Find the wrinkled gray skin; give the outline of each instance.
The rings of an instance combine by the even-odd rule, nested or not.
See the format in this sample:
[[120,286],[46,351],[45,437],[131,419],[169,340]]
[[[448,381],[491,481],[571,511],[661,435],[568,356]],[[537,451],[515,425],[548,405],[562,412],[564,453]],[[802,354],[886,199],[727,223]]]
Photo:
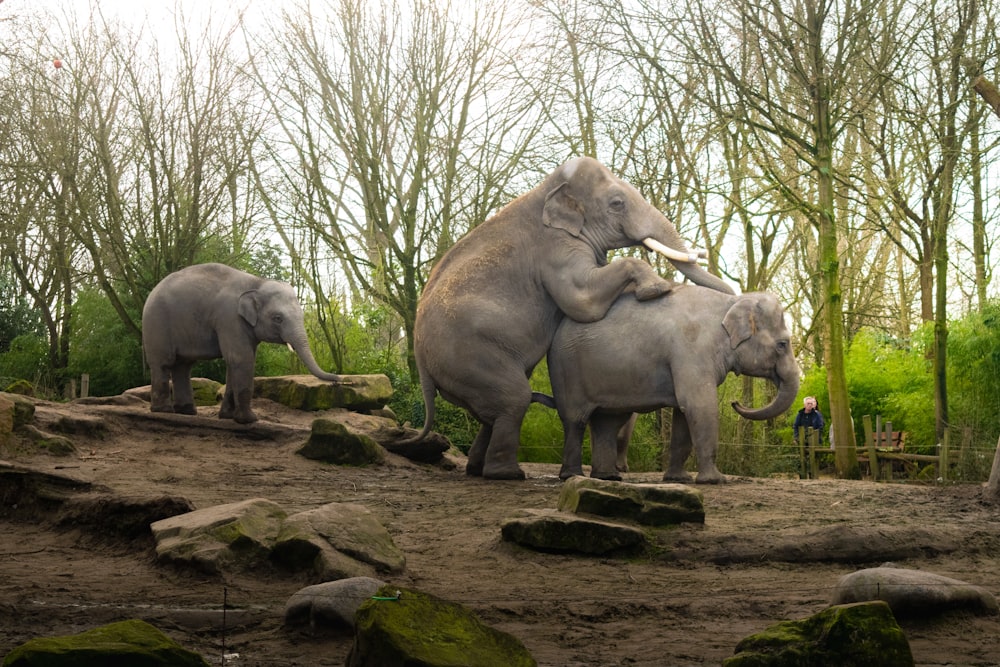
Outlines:
[[760,420],[778,417],[793,404],[799,387],[799,368],[794,358],[783,310],[775,297],[765,292],[733,296],[696,286],[679,286],[666,298],[642,303],[626,295],[617,301],[602,320],[587,325],[564,319],[554,338],[548,358],[555,404],[563,424],[565,436],[561,479],[583,474],[581,449],[585,428],[590,424],[592,447],[592,478],[620,479],[619,468],[624,471],[628,437],[634,414],[673,406],[673,415],[669,459],[664,481],[692,481],[684,466],[693,448],[698,461],[697,483],[717,483],[726,481],[716,466],[719,427],[718,388],[729,372],[768,379],[778,387],[775,399],[765,407],[751,410],[734,401],[733,407],[743,417]]
[[[219,413],[219,418],[231,418],[240,423],[252,423],[258,419],[251,409],[256,352],[259,342],[286,343],[293,349],[311,373],[322,380],[339,383],[342,377],[319,369],[309,347],[302,310],[291,285],[264,279],[224,265],[212,263],[190,266],[167,276],[152,290],[143,308],[142,331],[144,354],[151,373],[151,411],[196,414],[190,378],[192,365],[199,360],[223,358],[227,366],[225,395]],[[169,388],[173,379],[173,402]]]
[[[414,348],[427,413],[424,430],[410,442],[424,438],[433,424],[435,392],[470,412],[482,425],[468,455],[467,474],[499,479],[524,479],[517,461],[521,424],[532,397],[528,377],[547,350],[562,316],[588,323],[602,318],[616,298],[626,290],[635,291],[631,299],[652,299],[668,293],[674,284],[660,277],[647,262],[634,258],[621,258],[608,264],[607,251],[639,244],[650,237],[676,250],[688,251],[674,226],[630,185],[614,176],[605,166],[590,158],[576,158],[561,166],[537,186],[461,238],[435,266],[421,296],[415,321]],[[729,286],[693,262],[675,262],[679,271],[695,282],[731,293]]]

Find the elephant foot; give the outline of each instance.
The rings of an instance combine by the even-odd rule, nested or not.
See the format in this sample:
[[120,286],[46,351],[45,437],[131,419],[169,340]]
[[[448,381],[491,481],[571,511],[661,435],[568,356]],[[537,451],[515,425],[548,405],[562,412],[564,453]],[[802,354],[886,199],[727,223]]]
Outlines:
[[665,280],[661,282],[645,285],[637,286],[635,293],[636,299],[640,301],[645,301],[654,299],[669,294],[674,288],[674,283]]
[[185,404],[183,405],[178,405],[174,406],[173,411],[178,414],[194,415],[198,414],[196,408],[193,404]]
[[233,416],[233,420],[237,423],[242,424],[251,424],[258,421],[258,417],[251,411],[244,412],[238,412]]
[[487,466],[483,471],[482,477],[486,479],[505,480],[522,480],[526,479],[526,474],[518,465],[514,464],[513,466],[501,466],[491,467]]
[[584,476],[582,466],[573,467],[569,467],[563,466],[560,471],[559,476],[560,480],[565,480],[575,476]]
[[593,471],[592,469],[591,476],[592,478],[610,481],[622,481],[622,475],[617,471],[611,472],[607,472]]
[[723,484],[727,481],[725,476],[717,470],[714,471],[702,472],[697,473],[696,484]]
[[694,478],[686,471],[678,472],[667,471],[663,477],[663,481],[668,482],[683,483],[688,484],[694,482]]
[[465,470],[467,476],[478,477],[483,477],[483,466],[480,464],[475,464],[471,463],[467,463]]
[[174,413],[175,411],[173,406],[168,404],[169,405],[151,405],[151,412],[162,413]]

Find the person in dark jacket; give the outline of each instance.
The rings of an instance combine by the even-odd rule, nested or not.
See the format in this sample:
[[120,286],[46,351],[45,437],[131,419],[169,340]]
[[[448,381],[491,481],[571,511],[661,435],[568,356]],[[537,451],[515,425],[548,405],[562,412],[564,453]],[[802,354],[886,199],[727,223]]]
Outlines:
[[798,440],[800,427],[805,428],[811,428],[819,433],[819,439],[822,440],[822,434],[825,422],[823,417],[817,407],[816,397],[806,396],[803,402],[803,408],[797,412],[793,425],[793,432],[796,443]]

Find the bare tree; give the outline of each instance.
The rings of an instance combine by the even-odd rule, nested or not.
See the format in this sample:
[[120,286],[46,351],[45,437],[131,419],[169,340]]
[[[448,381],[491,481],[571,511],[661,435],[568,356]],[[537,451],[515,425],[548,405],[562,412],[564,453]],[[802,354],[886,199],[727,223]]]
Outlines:
[[[359,0],[335,0],[309,11],[286,11],[268,58],[257,61],[253,70],[281,131],[267,137],[267,162],[256,162],[255,173],[276,225],[296,263],[302,264],[311,252],[331,258],[350,285],[351,300],[374,298],[398,315],[405,333],[411,378],[417,378],[412,353],[412,331],[418,298],[429,267],[454,240],[509,197],[522,160],[538,131],[539,121],[529,115],[533,99],[524,89],[510,59],[521,51],[516,37],[520,18],[498,5],[479,3],[467,13],[449,4],[430,1],[370,3]],[[298,242],[306,237],[321,241],[320,247],[302,247]],[[323,286],[315,282],[311,286],[323,302]]]

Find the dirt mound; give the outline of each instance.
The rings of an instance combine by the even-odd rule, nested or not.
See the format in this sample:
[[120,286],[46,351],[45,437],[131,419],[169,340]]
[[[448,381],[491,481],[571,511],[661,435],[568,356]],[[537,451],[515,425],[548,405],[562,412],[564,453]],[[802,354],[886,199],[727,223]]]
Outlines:
[[[840,576],[885,560],[967,581],[1000,595],[1000,521],[995,508],[979,503],[979,486],[913,486],[830,480],[807,481],[734,478],[727,485],[705,487],[706,525],[681,527],[659,535],[655,553],[627,560],[537,553],[500,541],[500,523],[523,509],[555,509],[561,485],[557,466],[526,464],[526,482],[487,481],[466,477],[463,470],[418,464],[390,454],[385,465],[357,468],[332,466],[296,456],[316,415],[257,400],[258,425],[242,426],[215,419],[212,408],[195,417],[150,414],[145,405],[39,405],[36,419],[43,430],[60,419],[103,425],[70,437],[77,453],[61,458],[13,446],[0,450],[0,459],[85,481],[104,494],[185,499],[197,508],[264,496],[295,512],[335,502],[361,503],[375,513],[407,557],[406,570],[389,583],[415,588],[471,607],[488,623],[521,639],[542,666],[718,665],[743,637],[781,620],[805,617],[825,608]],[[315,635],[282,626],[285,602],[307,582],[271,571],[213,577],[156,565],[150,542],[121,538],[94,517],[59,523],[56,509],[7,507],[0,522],[0,656],[34,636],[78,632],[105,622],[142,617],[218,665],[223,653],[239,653],[238,665],[342,665],[351,645],[348,637]],[[955,617],[903,621],[918,665],[997,665],[1000,652],[1000,617]],[[628,481],[659,481],[659,474],[629,474]]]

